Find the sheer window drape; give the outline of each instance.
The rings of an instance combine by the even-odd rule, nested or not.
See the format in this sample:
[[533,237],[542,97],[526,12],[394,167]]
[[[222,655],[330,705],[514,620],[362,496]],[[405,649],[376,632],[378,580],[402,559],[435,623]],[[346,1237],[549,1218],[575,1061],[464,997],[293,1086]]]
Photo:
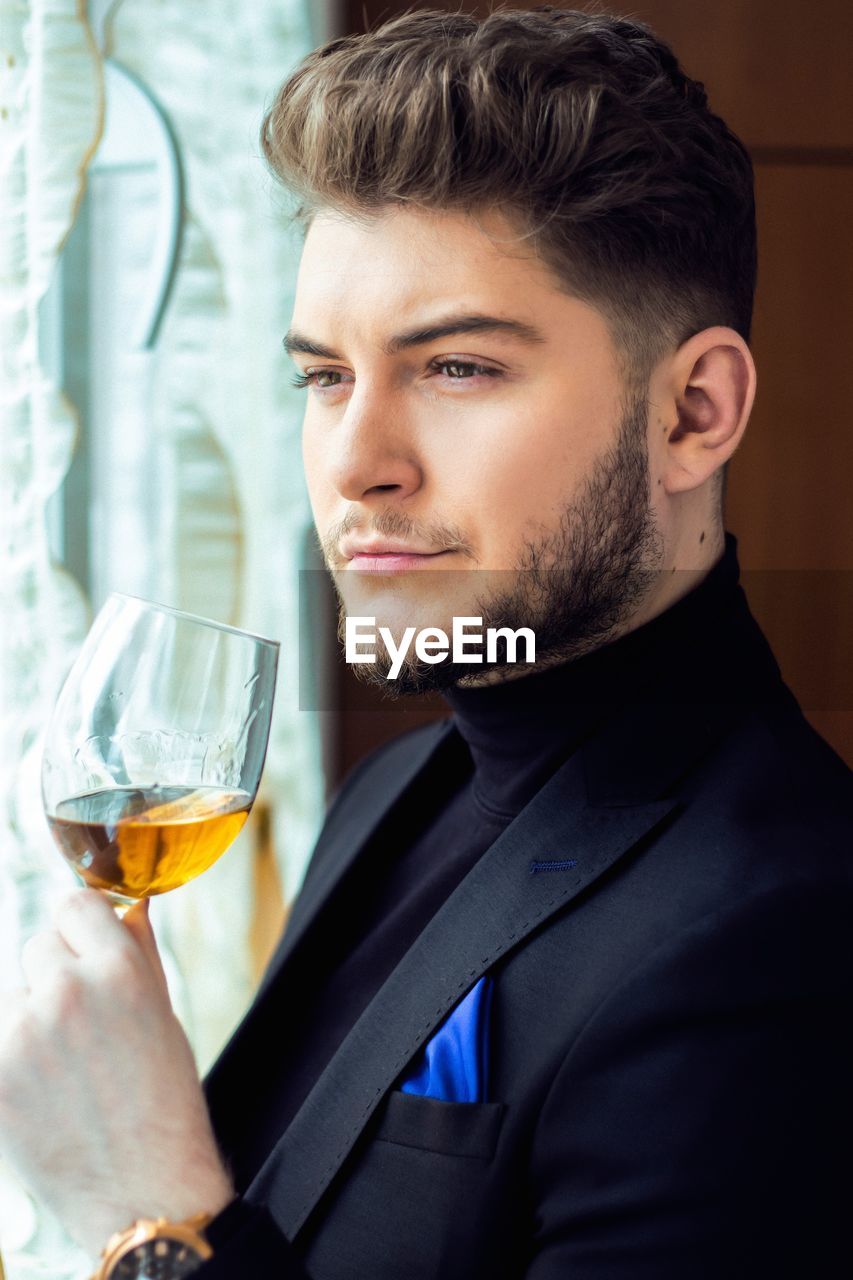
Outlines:
[[[167,0],[125,0],[86,7],[80,0],[0,0],[0,746],[0,985],[15,986],[20,942],[49,917],[51,900],[70,881],[45,831],[38,795],[40,740],[56,691],[94,610],[111,589],[140,594],[274,636],[282,641],[282,670],[259,819],[206,877],[157,903],[152,914],[166,956],[173,995],[204,1071],[245,1008],[286,902],[296,890],[322,813],[321,716],[300,706],[297,672],[300,573],[311,551],[310,520],[299,455],[300,402],[279,346],[290,316],[298,247],[275,189],[259,158],[256,136],[264,107],[290,68],[311,46],[308,6],[300,0],[214,0],[202,6]],[[9,1280],[40,1276],[63,1280],[88,1274],[59,1231],[0,1170],[0,1242]]]

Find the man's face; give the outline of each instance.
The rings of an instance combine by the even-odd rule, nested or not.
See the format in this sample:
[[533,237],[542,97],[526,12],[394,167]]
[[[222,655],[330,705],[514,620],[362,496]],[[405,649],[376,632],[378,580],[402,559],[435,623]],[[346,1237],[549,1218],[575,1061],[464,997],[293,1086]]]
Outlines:
[[[453,616],[481,616],[485,626],[532,626],[537,636],[537,665],[577,654],[606,640],[637,606],[645,570],[659,563],[659,541],[649,503],[645,396],[627,400],[606,322],[596,308],[568,295],[503,218],[398,208],[359,224],[329,211],[316,216],[305,241],[289,343],[300,372],[310,378],[303,437],[306,477],[318,534],[344,613],[372,617],[399,637],[405,627],[452,629]],[[445,686],[462,677],[483,678],[486,667],[407,665],[394,692]],[[377,666],[356,668],[364,676],[381,679],[388,668],[381,655]]]

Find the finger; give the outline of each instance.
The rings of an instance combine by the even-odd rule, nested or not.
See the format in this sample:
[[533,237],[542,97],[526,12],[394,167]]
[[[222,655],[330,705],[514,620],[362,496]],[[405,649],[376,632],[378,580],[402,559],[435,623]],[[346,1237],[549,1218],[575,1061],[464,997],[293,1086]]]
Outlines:
[[24,978],[31,991],[37,993],[55,980],[58,972],[68,967],[77,957],[60,935],[55,930],[40,932],[29,938],[22,949],[20,964]]
[[55,914],[55,927],[67,946],[82,959],[102,957],[106,954],[124,951],[127,944],[127,937],[112,907],[102,894],[92,889],[75,890],[61,901]]
[[122,922],[140,948],[167,996],[168,988],[166,976],[150,919],[149,899],[143,899],[128,910],[125,914]]

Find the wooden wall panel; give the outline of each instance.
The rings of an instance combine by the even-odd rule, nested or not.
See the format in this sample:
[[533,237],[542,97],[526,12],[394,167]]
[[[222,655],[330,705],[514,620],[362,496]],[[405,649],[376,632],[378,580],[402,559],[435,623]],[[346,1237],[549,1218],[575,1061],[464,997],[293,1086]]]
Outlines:
[[635,5],[605,4],[604,8],[629,14],[648,23],[672,45],[685,69],[711,89],[714,108],[752,148],[848,148],[853,160],[853,121],[850,61],[853,50],[853,7],[845,0],[823,0],[816,4],[805,4],[800,0],[709,0],[701,5],[677,0],[639,0]]
[[[748,593],[788,680],[813,723],[853,765],[853,664],[851,660],[851,612],[853,608],[853,533],[850,480],[853,470],[853,234],[853,7],[848,0],[824,0],[812,6],[793,0],[707,0],[702,6],[678,0],[641,0],[579,6],[622,12],[647,22],[672,44],[687,72],[705,83],[711,103],[750,147],[755,163],[759,232],[759,280],[752,345],[758,371],[758,394],[747,436],[731,467],[726,525],[737,534]],[[443,701],[389,703],[356,685],[341,667],[341,768],[408,725],[446,712]],[[342,6],[342,29],[358,31],[408,7],[487,12],[490,5],[355,0]]]
[[747,433],[731,468],[727,516],[732,528],[740,533],[744,562],[754,569],[853,570],[853,522],[850,509],[853,443],[853,250],[853,167],[756,165],[756,185],[759,231],[760,274],[751,345],[758,372],[757,396]]

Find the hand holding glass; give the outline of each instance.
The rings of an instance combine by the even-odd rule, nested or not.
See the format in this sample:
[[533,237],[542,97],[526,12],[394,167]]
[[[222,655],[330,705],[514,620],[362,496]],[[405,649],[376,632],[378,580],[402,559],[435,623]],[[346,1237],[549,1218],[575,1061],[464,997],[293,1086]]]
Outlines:
[[102,608],[63,687],[47,733],[42,772],[43,799],[50,828],[62,854],[86,884],[100,890],[120,909],[188,882],[207,869],[231,843],[244,824],[256,796],[268,744],[279,644],[230,627],[128,596],[114,594]]

